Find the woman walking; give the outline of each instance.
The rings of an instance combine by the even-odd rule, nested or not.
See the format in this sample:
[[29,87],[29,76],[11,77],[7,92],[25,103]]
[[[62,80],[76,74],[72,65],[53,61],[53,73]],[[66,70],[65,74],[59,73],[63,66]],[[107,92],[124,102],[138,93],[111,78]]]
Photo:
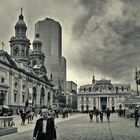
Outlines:
[[89,113],[90,120],[92,123],[93,117],[93,112],[91,110]]

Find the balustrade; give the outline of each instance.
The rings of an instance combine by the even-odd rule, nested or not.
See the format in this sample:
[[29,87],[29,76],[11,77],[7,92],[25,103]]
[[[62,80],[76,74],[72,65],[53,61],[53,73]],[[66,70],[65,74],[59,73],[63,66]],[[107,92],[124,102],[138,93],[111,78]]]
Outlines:
[[15,123],[14,124],[13,118],[15,117],[11,116],[4,116],[0,117],[0,131],[4,129],[6,129],[10,127],[13,127]]

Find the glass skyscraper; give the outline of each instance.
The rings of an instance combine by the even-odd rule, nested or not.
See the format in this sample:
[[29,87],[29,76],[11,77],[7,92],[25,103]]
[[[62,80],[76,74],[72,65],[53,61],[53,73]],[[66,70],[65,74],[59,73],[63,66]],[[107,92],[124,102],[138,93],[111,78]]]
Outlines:
[[42,45],[42,50],[45,55],[45,63],[44,63],[47,70],[48,79],[49,78],[50,78],[52,73],[52,80],[55,85],[56,88],[58,88],[59,82],[61,82],[63,81],[62,77],[62,73],[61,70],[62,70],[61,66],[64,66],[61,64],[62,56],[62,29],[60,23],[52,19],[48,18],[45,19],[41,21],[38,21],[35,25],[35,34],[38,33],[40,34],[40,37],[42,41],[43,47]]

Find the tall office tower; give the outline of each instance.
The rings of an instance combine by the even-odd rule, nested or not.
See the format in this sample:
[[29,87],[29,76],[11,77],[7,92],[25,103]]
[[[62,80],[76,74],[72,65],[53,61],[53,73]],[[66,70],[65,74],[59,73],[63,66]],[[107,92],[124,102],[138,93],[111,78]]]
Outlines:
[[62,44],[61,25],[59,23],[52,19],[47,18],[41,21],[38,21],[35,25],[35,34],[38,33],[40,34],[40,39],[42,40],[42,44],[43,44],[42,50],[45,55],[45,63],[44,63],[47,70],[48,76],[48,78],[51,77],[51,73],[52,75],[52,81],[56,88],[58,88],[59,83],[61,80],[61,66],[62,48]]
[[61,60],[61,83],[62,89],[64,92],[65,94],[66,90],[66,61],[65,57],[62,57]]

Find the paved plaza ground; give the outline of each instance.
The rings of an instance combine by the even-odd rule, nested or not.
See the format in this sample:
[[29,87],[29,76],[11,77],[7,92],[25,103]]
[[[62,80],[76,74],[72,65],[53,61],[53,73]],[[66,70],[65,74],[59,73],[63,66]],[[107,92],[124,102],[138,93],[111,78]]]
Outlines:
[[[140,126],[139,128],[135,128],[134,125],[134,120],[129,118],[118,117],[117,114],[113,114],[111,117],[111,121],[109,124],[106,120],[106,118],[105,118],[103,123],[100,122],[98,123],[95,122],[95,116],[93,122],[91,122],[90,123],[88,114],[80,114],[82,115],[77,114],[79,115],[74,115],[69,117],[68,119],[64,119],[60,118],[55,120],[56,121],[57,129],[57,140],[139,140],[140,138]],[[32,140],[33,127],[34,127],[35,122],[31,123],[33,124],[29,124],[25,126],[23,126],[22,130],[20,126],[20,130],[18,133],[0,137],[0,140]]]

